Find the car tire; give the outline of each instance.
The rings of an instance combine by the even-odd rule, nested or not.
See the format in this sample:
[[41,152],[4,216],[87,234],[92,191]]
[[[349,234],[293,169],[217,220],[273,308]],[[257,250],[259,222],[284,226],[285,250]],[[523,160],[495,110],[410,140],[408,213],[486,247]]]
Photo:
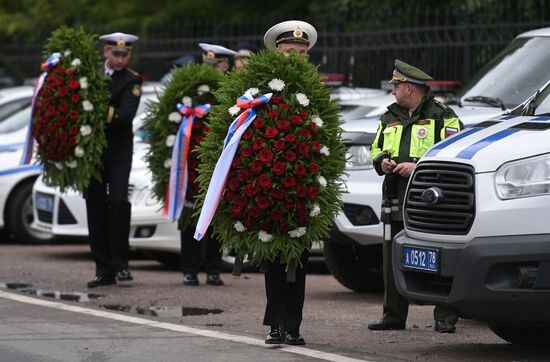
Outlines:
[[359,292],[378,292],[383,291],[382,260],[382,250],[381,246],[377,245],[365,247],[353,244],[340,243],[329,239],[324,242],[324,252],[325,262],[331,274],[344,286],[349,289]]
[[33,182],[25,182],[16,187],[11,193],[6,208],[6,225],[9,232],[13,234],[16,240],[21,243],[28,244],[36,244],[51,243],[55,241],[55,235],[30,228],[34,219],[32,193]]
[[515,345],[532,346],[548,346],[550,343],[550,326],[545,326],[541,327],[535,326],[514,326],[489,323],[489,328],[497,335],[501,338]]

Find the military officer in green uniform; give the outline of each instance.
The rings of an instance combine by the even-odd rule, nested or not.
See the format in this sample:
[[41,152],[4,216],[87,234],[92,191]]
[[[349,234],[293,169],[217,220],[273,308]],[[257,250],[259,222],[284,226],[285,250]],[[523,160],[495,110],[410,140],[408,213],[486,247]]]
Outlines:
[[[383,318],[378,322],[368,325],[369,330],[404,330],[408,311],[408,300],[399,294],[395,285],[391,262],[392,241],[395,235],[404,228],[402,213],[402,207],[408,180],[414,169],[417,161],[428,149],[441,140],[455,133],[463,128],[462,123],[452,109],[434,99],[434,95],[427,85],[427,81],[433,78],[421,70],[400,60],[396,60],[391,83],[395,86],[392,92],[396,100],[381,117],[376,136],[371,148],[371,154],[377,173],[384,176],[383,191],[382,220],[384,224],[383,268],[385,292],[383,303]],[[443,333],[454,333],[458,316],[440,306],[436,306],[434,313],[436,331]]]

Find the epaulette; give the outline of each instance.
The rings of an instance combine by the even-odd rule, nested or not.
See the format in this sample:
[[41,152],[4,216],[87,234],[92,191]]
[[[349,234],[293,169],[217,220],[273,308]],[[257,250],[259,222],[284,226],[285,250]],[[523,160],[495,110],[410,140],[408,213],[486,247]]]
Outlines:
[[440,101],[436,99],[434,99],[434,103],[440,107],[442,109],[446,111],[450,109],[450,107]]
[[128,67],[127,69],[134,75],[139,77],[140,75],[138,72]]

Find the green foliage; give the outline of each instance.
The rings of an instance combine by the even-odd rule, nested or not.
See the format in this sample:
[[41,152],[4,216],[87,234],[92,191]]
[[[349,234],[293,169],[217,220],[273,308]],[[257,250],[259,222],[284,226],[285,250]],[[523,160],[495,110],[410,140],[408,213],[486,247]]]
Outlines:
[[[256,261],[271,260],[281,256],[288,262],[300,263],[300,257],[303,251],[310,248],[312,243],[326,237],[335,217],[341,206],[341,177],[344,171],[344,151],[341,139],[339,108],[329,97],[329,90],[320,81],[316,67],[308,63],[308,57],[294,53],[289,57],[270,51],[264,51],[252,57],[243,71],[233,71],[222,82],[219,90],[215,93],[219,103],[213,110],[208,122],[211,131],[199,147],[199,180],[201,191],[197,198],[196,208],[200,210],[230,123],[236,118],[227,112],[235,104],[236,100],[247,91],[260,95],[273,92],[273,99],[264,106],[256,107],[258,112],[256,119],[243,134],[230,171],[224,194],[212,222],[213,228],[225,248],[235,250],[238,256],[253,255]],[[283,91],[274,91],[269,84],[275,77],[285,83]],[[298,101],[297,93],[305,95],[310,102]],[[260,235],[265,239],[265,233],[271,235],[271,240],[266,242],[260,240]]]
[[97,51],[96,36],[85,33],[82,29],[78,30],[64,26],[51,33],[43,52],[44,60],[57,51],[62,55],[58,65],[50,69],[36,103],[33,121],[33,135],[38,143],[37,161],[44,166],[44,178],[49,184],[60,187],[61,192],[70,187],[82,193],[87,187],[92,178],[100,179],[101,155],[106,144],[105,127],[108,94],[105,84],[105,78]]
[[[152,173],[153,183],[153,192],[156,198],[164,203],[170,176],[170,171],[168,163],[172,155],[173,146],[167,146],[167,140],[170,136],[174,137],[177,133],[183,117],[178,113],[177,104],[192,101],[192,108],[198,105],[209,104],[214,105],[216,101],[212,92],[218,88],[219,83],[223,77],[222,73],[210,65],[206,64],[189,64],[172,71],[172,78],[157,102],[151,103],[148,107],[145,128],[150,135],[150,148],[146,156],[146,160]],[[191,151],[188,157],[189,172],[188,193],[187,198],[190,202],[196,188],[194,182],[197,164],[195,152]],[[200,142],[204,129],[201,124],[208,118],[208,114],[203,119],[195,118],[190,149],[192,150],[195,144]],[[190,219],[191,211],[183,209],[181,220],[181,227],[186,227]],[[204,85],[208,87],[208,91],[203,90]],[[191,99],[184,101],[185,96]]]

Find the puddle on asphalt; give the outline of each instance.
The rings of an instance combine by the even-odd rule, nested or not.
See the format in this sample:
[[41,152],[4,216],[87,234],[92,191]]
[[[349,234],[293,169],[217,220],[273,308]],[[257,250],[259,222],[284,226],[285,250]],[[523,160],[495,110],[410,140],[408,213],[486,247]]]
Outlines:
[[153,306],[145,307],[125,305],[100,305],[101,308],[104,308],[109,310],[126,312],[126,313],[159,317],[172,317],[193,316],[200,315],[219,314],[223,312],[223,310],[219,309],[194,308],[190,307],[166,306]]
[[0,289],[6,289],[15,290],[22,293],[34,296],[44,297],[67,301],[82,302],[87,302],[92,299],[96,299],[101,297],[104,295],[92,293],[75,292],[53,291],[33,289],[32,286],[33,285],[21,283],[0,283]]

